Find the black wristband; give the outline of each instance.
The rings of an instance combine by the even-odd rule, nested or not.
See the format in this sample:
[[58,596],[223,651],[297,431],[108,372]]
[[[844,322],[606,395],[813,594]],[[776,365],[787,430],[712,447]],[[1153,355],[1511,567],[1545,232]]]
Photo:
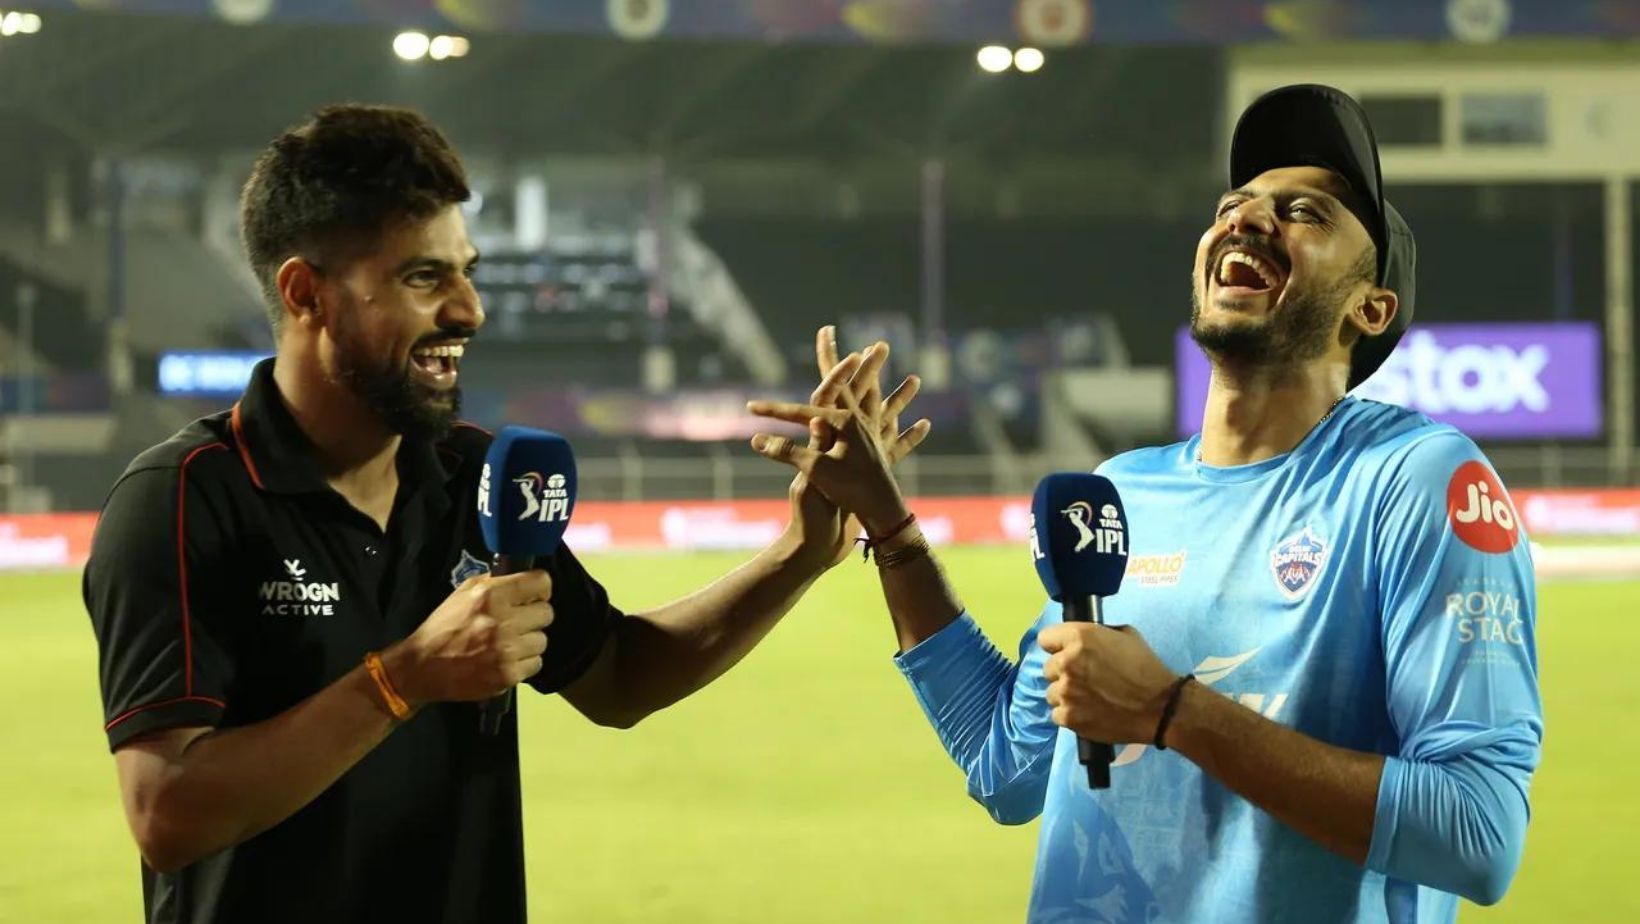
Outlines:
[[880,570],[886,570],[898,567],[916,559],[926,557],[931,553],[931,547],[924,537],[917,536],[904,545],[885,553],[876,554],[876,562]]
[[1154,735],[1153,744],[1158,750],[1166,750],[1168,746],[1164,742],[1164,736],[1177,710],[1184,689],[1187,684],[1195,680],[1193,674],[1187,674],[1182,676],[1173,683],[1171,687]]

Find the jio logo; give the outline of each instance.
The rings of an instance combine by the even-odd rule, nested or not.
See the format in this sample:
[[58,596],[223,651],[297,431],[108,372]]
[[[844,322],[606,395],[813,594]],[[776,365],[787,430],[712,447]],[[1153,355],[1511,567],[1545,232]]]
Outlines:
[[1449,482],[1447,493],[1447,506],[1449,521],[1455,533],[1464,543],[1482,552],[1501,554],[1510,551],[1520,539],[1516,514],[1507,494],[1490,469],[1482,462],[1473,460],[1460,465]]

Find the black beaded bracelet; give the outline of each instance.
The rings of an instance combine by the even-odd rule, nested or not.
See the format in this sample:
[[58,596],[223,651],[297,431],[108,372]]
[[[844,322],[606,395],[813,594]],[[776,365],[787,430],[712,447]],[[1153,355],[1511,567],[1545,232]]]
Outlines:
[[875,556],[879,569],[886,570],[898,567],[916,559],[928,556],[931,551],[931,547],[924,537],[919,535],[904,545],[885,553],[880,553]]
[[1186,674],[1177,679],[1171,687],[1154,735],[1153,744],[1158,750],[1166,750],[1168,746],[1164,742],[1164,736],[1177,710],[1185,686],[1195,680],[1193,674]]

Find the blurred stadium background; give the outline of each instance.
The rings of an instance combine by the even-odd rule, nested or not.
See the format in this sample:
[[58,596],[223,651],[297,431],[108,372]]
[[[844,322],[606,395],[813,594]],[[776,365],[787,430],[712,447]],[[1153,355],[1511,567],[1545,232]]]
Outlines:
[[[639,606],[700,585],[783,525],[786,472],[747,451],[744,399],[809,391],[814,329],[835,322],[845,343],[893,342],[892,373],[919,372],[934,435],[904,470],[931,535],[958,551],[955,581],[1006,646],[1034,613],[1039,591],[1021,550],[1026,496],[1038,477],[1190,431],[1204,386],[1195,349],[1182,336],[1192,249],[1222,188],[1229,121],[1257,92],[1286,82],[1330,82],[1361,97],[1378,128],[1389,192],[1420,238],[1418,325],[1367,391],[1452,421],[1483,442],[1539,544],[1542,653],[1550,732],[1525,869],[1508,900],[1464,919],[1634,921],[1640,910],[1616,834],[1640,821],[1626,772],[1635,736],[1611,737],[1640,701],[1612,659],[1640,643],[1640,467],[1635,457],[1634,219],[1640,187],[1640,0],[444,0],[56,0],[0,9],[0,691],[15,707],[0,713],[0,921],[127,921],[138,906],[136,866],[100,735],[92,638],[78,600],[77,572],[105,492],[133,454],[233,400],[270,338],[237,237],[237,193],[257,149],[318,105],[343,100],[408,104],[432,116],[463,152],[479,194],[469,209],[489,323],[462,365],[469,418],[545,426],[571,438],[580,460],[582,499],[570,537],[623,604]],[[1031,832],[995,828],[970,804],[887,661],[892,642],[868,575],[848,569],[828,579],[749,664],[700,697],[624,736],[582,728],[556,704],[531,704],[525,730],[532,900],[540,919],[571,921],[986,921],[1018,919],[1030,868]]]

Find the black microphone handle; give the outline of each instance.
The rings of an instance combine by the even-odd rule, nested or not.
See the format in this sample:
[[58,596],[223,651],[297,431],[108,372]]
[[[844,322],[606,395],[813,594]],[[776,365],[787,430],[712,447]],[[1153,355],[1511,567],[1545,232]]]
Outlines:
[[[1107,789],[1110,785],[1110,770],[1114,757],[1114,745],[1078,737],[1078,754],[1080,763],[1086,768],[1089,787],[1093,789]],[[1065,622],[1088,622],[1103,625],[1101,601],[1099,597],[1070,594],[1063,605],[1064,618]]]
[[[499,734],[503,718],[512,707],[514,695],[514,689],[510,687],[507,691],[483,702],[480,708],[480,730],[484,736],[494,736]],[[534,567],[534,556],[514,556],[503,554],[496,554],[492,562],[491,575],[501,576],[529,571]]]

